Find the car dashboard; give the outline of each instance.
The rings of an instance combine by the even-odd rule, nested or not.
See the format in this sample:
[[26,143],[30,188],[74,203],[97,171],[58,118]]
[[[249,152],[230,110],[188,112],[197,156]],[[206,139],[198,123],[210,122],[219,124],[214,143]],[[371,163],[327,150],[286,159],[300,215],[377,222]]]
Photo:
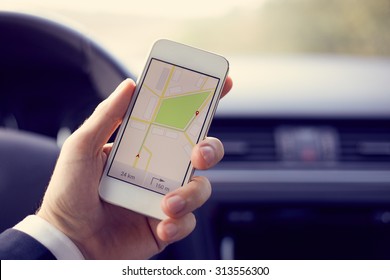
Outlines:
[[[205,245],[200,247],[192,245],[192,250],[173,249],[167,252],[167,257],[226,259],[388,259],[390,250],[390,87],[387,78],[390,73],[390,60],[335,57],[310,57],[252,59],[235,63],[241,67],[236,70],[245,76],[241,85],[239,74],[231,94],[221,101],[219,110],[208,135],[220,138],[225,146],[225,157],[219,165],[211,170],[197,173],[207,176],[212,183],[213,193],[209,202],[198,211],[198,227],[193,236],[183,243],[184,248],[192,242]],[[252,72],[244,69],[258,69]]]

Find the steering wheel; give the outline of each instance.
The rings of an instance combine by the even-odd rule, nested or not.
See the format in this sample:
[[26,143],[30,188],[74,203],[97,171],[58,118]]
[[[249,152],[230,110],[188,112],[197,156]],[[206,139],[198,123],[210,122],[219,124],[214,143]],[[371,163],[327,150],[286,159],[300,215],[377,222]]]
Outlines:
[[132,74],[128,71],[107,52],[95,42],[78,31],[58,22],[34,15],[14,12],[0,12],[0,32],[2,39],[0,46],[0,126],[11,127],[34,132],[56,138],[59,128],[66,127],[73,131],[88,117],[99,102],[103,99],[123,80],[127,77],[134,78]]
[[73,131],[89,116],[98,103],[108,95],[126,77],[135,78],[99,45],[78,31],[55,21],[34,15],[12,12],[0,12],[0,32],[1,36],[0,53],[0,218],[0,232],[16,223],[29,214],[33,214],[40,203],[54,167],[59,151],[55,138],[62,127]]

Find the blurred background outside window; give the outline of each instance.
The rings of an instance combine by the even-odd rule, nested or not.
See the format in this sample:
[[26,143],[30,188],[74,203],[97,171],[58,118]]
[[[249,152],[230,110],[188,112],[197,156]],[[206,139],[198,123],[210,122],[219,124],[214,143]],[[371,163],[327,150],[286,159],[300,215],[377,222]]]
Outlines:
[[333,54],[341,56],[386,57],[390,55],[390,0],[231,0],[219,1],[199,0],[193,1],[171,0],[162,1],[154,0],[131,1],[125,0],[97,1],[89,0],[78,1],[74,0],[4,0],[0,0],[0,10],[13,10],[33,12],[56,18],[61,18],[81,29],[108,49],[126,66],[138,74],[152,43],[159,38],[169,38],[232,57],[252,55]]

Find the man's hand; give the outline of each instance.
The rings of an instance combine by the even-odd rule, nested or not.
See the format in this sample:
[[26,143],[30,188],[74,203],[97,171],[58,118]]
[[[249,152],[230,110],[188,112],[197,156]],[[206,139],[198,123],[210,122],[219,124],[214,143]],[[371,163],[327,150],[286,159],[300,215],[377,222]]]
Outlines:
[[[99,182],[108,156],[113,145],[106,143],[112,134],[120,124],[126,111],[135,88],[134,82],[130,80],[124,80],[110,96],[99,105],[89,119],[67,139],[63,146],[55,169],[47,190],[41,207],[37,214],[55,226],[70,238],[78,247],[86,259],[146,259],[162,251],[168,244],[179,240],[191,233],[195,226],[196,222],[192,211],[201,206],[210,197],[211,189],[209,181],[204,177],[195,177],[186,185],[166,195],[163,200],[161,207],[169,218],[160,221],[102,201],[98,194]],[[191,159],[194,167],[198,169],[206,169],[212,167],[222,159],[224,153],[222,143],[216,138],[207,138],[194,147]],[[228,78],[221,96],[225,96],[232,86],[232,80]]]

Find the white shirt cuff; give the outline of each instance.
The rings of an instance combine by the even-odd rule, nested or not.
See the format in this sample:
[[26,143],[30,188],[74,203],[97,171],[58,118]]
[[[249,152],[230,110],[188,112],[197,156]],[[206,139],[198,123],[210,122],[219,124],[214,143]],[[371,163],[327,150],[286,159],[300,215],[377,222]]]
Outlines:
[[14,228],[25,233],[29,235],[35,239],[43,245],[59,260],[81,260],[85,258],[80,251],[74,243],[63,233],[55,227],[45,220],[35,215],[29,215],[21,222],[14,226]]

